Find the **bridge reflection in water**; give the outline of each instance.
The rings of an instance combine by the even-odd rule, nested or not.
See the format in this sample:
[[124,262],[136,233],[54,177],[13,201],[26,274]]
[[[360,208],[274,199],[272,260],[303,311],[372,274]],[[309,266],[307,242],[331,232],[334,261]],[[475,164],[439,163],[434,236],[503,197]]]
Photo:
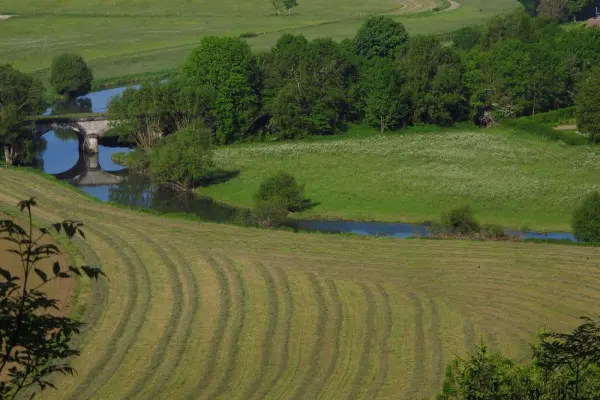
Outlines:
[[76,164],[68,170],[57,174],[53,174],[58,180],[65,180],[74,185],[79,186],[88,186],[115,185],[120,183],[127,172],[125,169],[113,172],[104,171],[100,165],[98,153],[90,154],[80,150],[78,159]]

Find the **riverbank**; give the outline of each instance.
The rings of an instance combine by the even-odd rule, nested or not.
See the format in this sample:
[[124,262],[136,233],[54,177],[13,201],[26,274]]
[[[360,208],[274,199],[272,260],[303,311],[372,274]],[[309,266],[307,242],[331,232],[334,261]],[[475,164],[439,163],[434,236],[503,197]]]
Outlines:
[[318,205],[293,217],[300,219],[316,219],[418,223],[439,219],[441,214],[456,206],[471,204],[480,223],[500,225],[508,229],[569,232],[572,211],[588,192],[600,189],[596,178],[600,172],[598,160],[600,149],[595,146],[571,146],[520,132],[501,129],[479,130],[378,135],[358,127],[350,138],[326,140],[233,145],[216,149],[215,158],[221,168],[240,171],[239,175],[226,182],[197,190],[202,194],[232,205],[251,207],[253,194],[263,179],[280,169],[292,173],[306,186],[306,196]]

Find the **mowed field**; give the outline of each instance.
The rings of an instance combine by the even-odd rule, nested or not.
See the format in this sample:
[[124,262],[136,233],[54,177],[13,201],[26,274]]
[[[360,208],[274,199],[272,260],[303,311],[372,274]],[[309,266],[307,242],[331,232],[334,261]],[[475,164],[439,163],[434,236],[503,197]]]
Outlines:
[[290,172],[305,186],[306,196],[319,205],[295,217],[302,218],[317,218],[414,222],[438,220],[442,213],[466,204],[471,205],[481,222],[519,229],[526,228],[542,230],[569,231],[572,212],[586,194],[600,188],[600,148],[596,146],[571,146],[522,133],[514,133],[503,129],[454,131],[435,133],[394,133],[387,135],[375,134],[372,130],[355,128],[349,134],[364,134],[368,136],[323,140],[229,146],[216,149],[216,160],[222,168],[240,171],[239,176],[225,183],[200,189],[201,193],[234,205],[253,206],[253,195],[263,180],[278,170]]
[[67,51],[79,52],[89,61],[97,78],[108,78],[175,68],[181,64],[190,50],[206,35],[238,35],[251,32],[259,35],[248,40],[255,50],[268,49],[284,33],[305,34],[308,38],[331,37],[337,40],[354,36],[361,23],[370,15],[389,14],[403,22],[411,33],[446,33],[467,25],[482,23],[497,14],[508,12],[518,6],[517,0],[462,0],[460,8],[448,12],[418,14],[444,4],[447,0],[375,0],[368,2],[356,0],[303,0],[290,16],[276,16],[269,0],[205,0],[201,1],[179,0],[3,0],[0,5],[0,14],[16,15],[0,22],[0,63],[11,63],[20,70],[36,73],[45,79],[52,59],[57,54]]
[[524,243],[379,239],[260,230],[171,219],[128,211],[94,202],[61,185],[24,171],[0,169],[0,206],[5,207],[31,195],[41,204],[35,215],[41,219],[79,218],[85,221],[87,241],[81,252],[93,263],[99,262],[109,278],[92,286],[84,319],[93,323],[83,339],[83,354],[73,362],[79,373],[74,377],[59,378],[60,392],[45,391],[43,399],[419,399],[431,397],[440,387],[445,365],[457,355],[464,355],[480,340],[519,359],[528,359],[528,342],[534,340],[537,328],[572,329],[580,315],[595,315],[600,297],[600,248]]

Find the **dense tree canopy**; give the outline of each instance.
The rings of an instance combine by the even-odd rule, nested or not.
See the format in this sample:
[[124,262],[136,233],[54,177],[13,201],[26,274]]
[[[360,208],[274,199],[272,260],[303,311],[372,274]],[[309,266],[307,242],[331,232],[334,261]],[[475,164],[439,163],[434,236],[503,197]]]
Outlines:
[[35,138],[35,132],[33,124],[27,119],[43,110],[43,87],[41,83],[30,76],[16,70],[9,65],[0,66],[0,144],[4,150],[4,157],[6,165],[12,165],[20,161],[27,161],[22,159],[27,148],[31,146]]
[[257,116],[260,105],[261,78],[255,57],[247,43],[238,38],[222,37],[205,37],[197,48],[192,51],[183,67],[183,72],[185,76],[193,80],[199,85],[207,85],[214,88],[216,95],[215,102],[216,130],[219,143],[230,143],[242,137],[250,125]]
[[600,67],[595,67],[583,76],[577,88],[576,101],[576,116],[578,129],[582,132],[588,134],[593,141],[600,141]]
[[66,96],[68,98],[75,98],[86,94],[90,91],[93,78],[92,72],[80,55],[70,53],[66,53],[56,56],[53,60],[50,73],[50,82],[56,92],[60,95]]
[[355,39],[355,48],[356,54],[363,56],[369,59],[376,57],[383,57],[394,58],[396,52],[408,39],[408,34],[402,24],[395,22],[392,18],[383,16],[376,16],[368,19],[360,28]]

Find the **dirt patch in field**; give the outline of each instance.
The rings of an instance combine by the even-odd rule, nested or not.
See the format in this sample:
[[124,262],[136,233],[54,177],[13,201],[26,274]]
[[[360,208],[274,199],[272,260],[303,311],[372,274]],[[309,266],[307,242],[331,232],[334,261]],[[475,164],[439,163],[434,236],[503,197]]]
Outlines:
[[[403,7],[392,11],[387,13],[387,15],[396,15],[409,14],[427,11],[431,11],[437,7],[437,4],[435,0],[406,0],[402,1]],[[451,4],[447,9],[441,10],[442,12],[449,11],[457,9],[460,5],[459,3],[453,0],[447,0]]]
[[563,124],[565,125],[561,125],[554,127],[553,126],[553,130],[559,131],[576,130],[577,130],[577,125],[573,124]]
[[0,13],[0,21],[2,20],[6,20],[12,17],[12,15],[1,15]]
[[[43,286],[43,291],[51,298],[59,300],[58,306],[61,310],[51,313],[55,315],[68,315],[71,310],[71,303],[75,287],[75,279],[56,279]],[[17,249],[16,245],[4,240],[0,240],[0,254],[1,266],[6,269],[15,276],[22,276],[21,262],[19,256],[6,250]],[[70,265],[65,248],[58,246],[63,254],[59,256],[55,256],[39,262],[36,267],[42,270],[50,277],[54,276],[52,272],[52,267],[54,262],[58,261],[63,269]],[[33,288],[42,283],[42,279],[33,272],[27,287]],[[52,238],[46,237],[40,243],[45,244],[53,243]],[[13,219],[1,214],[0,214],[0,219]],[[41,233],[38,231],[34,231],[34,238]],[[25,227],[25,224],[20,225]],[[15,222],[20,223],[20,221]]]

